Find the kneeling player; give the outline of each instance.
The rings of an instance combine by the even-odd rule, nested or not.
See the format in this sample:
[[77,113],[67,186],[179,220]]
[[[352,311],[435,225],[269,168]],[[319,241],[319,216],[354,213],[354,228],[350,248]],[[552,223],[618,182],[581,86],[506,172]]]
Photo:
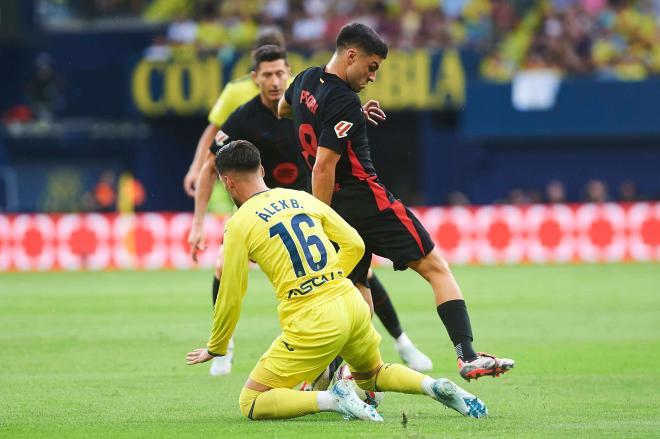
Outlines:
[[[369,306],[346,276],[363,256],[364,244],[356,231],[328,206],[305,192],[279,188],[269,189],[264,183],[259,151],[248,141],[234,141],[221,149],[216,156],[216,168],[226,188],[239,208],[227,223],[225,233],[225,267],[215,311],[213,329],[207,348],[197,349],[187,354],[187,364],[198,364],[224,354],[239,317],[242,299],[247,289],[248,259],[257,262],[274,285],[279,302],[278,309],[282,331],[254,368],[239,398],[242,413],[251,419],[290,418],[323,411],[335,411],[350,417],[376,421],[383,420],[374,408],[360,400],[345,380],[339,380],[329,391],[303,392],[290,389],[299,381],[309,381],[319,375],[337,355],[342,355],[349,365],[356,384],[366,390],[390,391],[427,395],[466,416],[481,417],[487,414],[485,404],[444,377],[436,380],[399,364],[383,364],[378,348],[380,337],[371,324]],[[336,252],[331,240],[340,246]]]
[[[222,125],[222,129],[217,133],[216,141],[206,153],[197,181],[195,193],[195,212],[189,237],[193,260],[197,261],[196,253],[205,247],[203,226],[206,209],[217,178],[214,166],[215,154],[222,145],[238,139],[250,141],[259,149],[266,174],[264,180],[269,187],[283,187],[303,190],[307,187],[306,168],[297,149],[293,120],[277,118],[277,105],[284,92],[290,75],[286,52],[277,46],[265,45],[255,50],[253,55],[254,69],[252,76],[260,93],[234,111]],[[370,272],[369,279],[376,314],[395,341],[395,346],[403,361],[417,371],[427,371],[432,369],[432,361],[414,345],[403,330],[389,296],[377,277]],[[234,342],[230,342],[229,349],[226,356],[214,359],[211,369],[211,375],[224,375],[230,373]],[[213,305],[216,301],[224,259],[221,246],[218,257],[213,285]],[[314,384],[322,387],[324,382],[320,380]],[[379,117],[377,112],[373,117]]]

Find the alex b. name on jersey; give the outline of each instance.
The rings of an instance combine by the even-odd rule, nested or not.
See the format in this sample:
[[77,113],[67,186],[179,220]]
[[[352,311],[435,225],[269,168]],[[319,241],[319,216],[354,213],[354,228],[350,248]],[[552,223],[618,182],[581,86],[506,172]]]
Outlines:
[[265,222],[268,222],[270,218],[276,214],[276,213],[286,209],[302,209],[303,207],[298,200],[291,198],[293,199],[285,200],[281,199],[276,202],[270,203],[269,207],[264,207],[260,210],[254,212],[256,215]]

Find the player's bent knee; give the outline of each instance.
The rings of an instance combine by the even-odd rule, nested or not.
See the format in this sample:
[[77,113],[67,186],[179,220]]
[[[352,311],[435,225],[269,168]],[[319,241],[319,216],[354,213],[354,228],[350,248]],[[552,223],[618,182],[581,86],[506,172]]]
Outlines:
[[448,263],[438,252],[434,250],[424,258],[428,258],[428,266],[431,271],[440,274],[451,274],[451,270]]
[[239,399],[239,404],[242,414],[246,417],[250,419],[255,419],[253,415],[254,410],[254,406],[257,398],[262,392],[260,392],[244,387],[241,392]]

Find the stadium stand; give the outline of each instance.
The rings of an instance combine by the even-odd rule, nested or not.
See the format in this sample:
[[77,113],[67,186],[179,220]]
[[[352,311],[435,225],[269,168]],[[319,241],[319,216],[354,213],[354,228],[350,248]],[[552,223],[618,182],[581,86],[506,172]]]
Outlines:
[[[311,0],[185,1],[176,0],[44,1],[16,2],[16,11],[25,10],[14,31],[2,34],[2,63],[13,66],[2,83],[0,157],[3,172],[4,210],[37,211],[45,209],[90,211],[116,209],[94,190],[102,175],[132,174],[144,190],[137,210],[189,210],[189,202],[169,176],[184,173],[179,164],[190,160],[190,144],[224,83],[249,71],[248,49],[258,31],[273,25],[285,31],[293,70],[324,61],[333,45],[333,35],[346,21],[359,20],[374,26],[389,43],[392,55],[363,99],[377,97],[391,116],[387,123],[370,132],[376,163],[385,181],[409,203],[421,205],[508,203],[522,205],[561,199],[566,202],[588,201],[586,185],[594,179],[609,187],[608,201],[650,200],[660,196],[654,164],[658,155],[658,126],[654,118],[660,68],[660,2],[656,0],[406,0],[330,1]],[[76,190],[73,205],[38,190],[50,178]],[[157,165],[149,159],[157,148],[165,160]],[[46,163],[34,163],[33,151],[40,151]]]

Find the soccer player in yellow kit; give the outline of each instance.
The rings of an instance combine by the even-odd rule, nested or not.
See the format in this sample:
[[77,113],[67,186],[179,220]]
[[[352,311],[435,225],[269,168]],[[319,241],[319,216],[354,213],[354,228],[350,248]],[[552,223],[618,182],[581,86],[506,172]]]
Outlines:
[[[363,256],[364,244],[357,231],[328,206],[305,192],[279,188],[269,189],[264,182],[259,150],[249,142],[237,139],[220,149],[216,157],[216,169],[238,209],[225,226],[225,265],[214,315],[212,332],[206,348],[199,348],[187,354],[187,364],[194,365],[224,355],[240,315],[242,300],[247,290],[248,261],[253,260],[260,266],[275,288],[279,303],[278,310],[282,331],[252,371],[238,399],[242,413],[250,419],[290,418],[325,411],[334,411],[349,417],[374,421],[382,420],[376,409],[360,400],[347,380],[338,379],[328,391],[300,391],[290,389],[301,381],[310,381],[319,375],[337,355],[343,356],[357,385],[366,390],[387,391],[427,395],[466,416],[478,418],[488,414],[483,402],[445,378],[434,379],[399,364],[384,364],[378,348],[381,338],[372,326],[368,304],[347,276]],[[331,240],[340,246],[336,252]]]
[[[200,183],[199,179],[209,148],[213,144],[217,133],[233,112],[256,96],[260,94],[260,88],[251,72],[227,83],[208,115],[208,124],[198,141],[193,160],[183,180],[184,191],[190,196],[194,198]],[[275,29],[265,29],[257,39],[254,46],[254,51],[266,45],[275,45],[284,49],[285,43],[284,38],[281,32]],[[233,356],[233,340],[227,356],[216,358],[211,365],[210,374],[214,376],[228,375],[231,371]],[[212,285],[212,301],[215,306],[224,260],[224,254],[221,247],[217,257]],[[196,263],[195,251],[199,248],[192,229],[188,239],[192,249],[193,257]],[[214,185],[215,179],[209,184]],[[213,192],[213,185],[209,191]]]
[[[275,142],[278,150],[288,150],[280,145],[287,142],[292,147],[287,162],[295,162],[294,157],[299,158],[295,137],[290,139],[279,132],[272,132],[270,126],[264,126],[264,120],[259,118],[245,120],[245,115],[252,116],[245,108],[257,96],[261,96],[261,103],[277,117],[277,103],[291,81],[285,52],[280,60],[263,61],[259,55],[263,48],[275,45],[283,49],[284,41],[280,33],[271,31],[262,35],[258,40],[253,51],[254,70],[251,74],[228,83],[209,115],[209,125],[200,138],[194,160],[184,182],[184,186],[189,194],[195,197],[195,215],[188,239],[193,259],[197,263],[196,253],[206,247],[203,237],[203,217],[216,180],[213,164],[214,155],[209,150],[209,146],[218,147],[227,142],[227,135],[231,141],[237,139],[237,125],[244,127],[240,131],[254,130],[249,137],[244,136],[239,138],[253,141],[261,136],[263,141],[254,144],[262,151],[267,151]],[[416,347],[405,332],[387,292],[376,276],[369,270],[369,279],[375,312],[394,341],[397,351],[405,363],[412,368],[421,372],[432,370],[432,360]],[[233,357],[233,340],[227,355],[214,359],[210,369],[211,375],[218,376],[230,374]],[[216,263],[212,287],[213,305],[216,301],[224,260],[224,254],[221,246]],[[370,102],[364,106],[364,117],[374,125],[384,117],[384,112]],[[273,177],[275,161],[269,159],[273,154],[262,155],[267,175]],[[186,182],[191,173],[197,176],[196,185],[190,187]],[[282,90],[276,100],[271,96],[273,88]],[[290,123],[291,136],[298,136],[289,120],[280,123]],[[306,172],[303,165],[299,168],[301,173]],[[200,153],[201,145],[206,149]],[[214,136],[218,139],[213,143]]]

